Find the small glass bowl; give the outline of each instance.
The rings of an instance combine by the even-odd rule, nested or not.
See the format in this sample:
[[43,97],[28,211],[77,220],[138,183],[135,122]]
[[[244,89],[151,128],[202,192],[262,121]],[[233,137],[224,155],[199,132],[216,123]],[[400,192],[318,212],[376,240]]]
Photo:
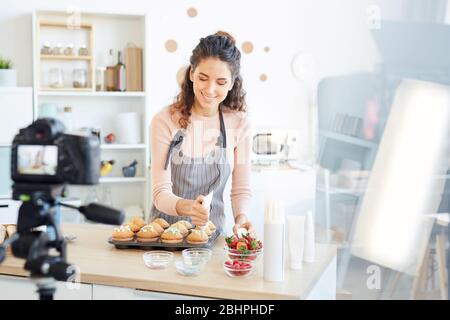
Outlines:
[[212,255],[212,251],[210,249],[202,248],[190,248],[182,250],[182,254],[183,258],[185,262],[189,262],[192,264],[206,263],[210,261]]
[[253,272],[254,268],[255,265],[253,260],[245,260],[247,259],[239,260],[234,260],[228,259],[224,262],[223,267],[225,272],[228,276],[233,277],[238,277],[243,278],[248,276]]
[[196,276],[200,274],[205,264],[204,262],[197,263],[193,263],[192,264],[190,260],[180,259],[176,261],[175,262],[175,266],[178,273],[185,276]]
[[236,249],[230,249],[229,247],[225,246],[225,250],[228,257],[232,260],[249,260],[256,261],[259,256],[263,254],[263,250],[262,248],[257,250],[248,250],[244,252],[241,251]]
[[146,266],[152,269],[165,269],[170,263],[173,259],[174,254],[172,252],[168,251],[148,251],[143,254],[143,259]]

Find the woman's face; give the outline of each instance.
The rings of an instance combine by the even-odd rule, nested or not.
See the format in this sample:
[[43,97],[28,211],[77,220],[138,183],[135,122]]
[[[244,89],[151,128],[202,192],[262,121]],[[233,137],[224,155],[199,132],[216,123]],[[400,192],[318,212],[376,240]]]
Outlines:
[[220,103],[226,99],[228,93],[233,87],[232,77],[230,69],[227,63],[217,58],[207,58],[200,61],[195,70],[190,72],[190,79],[193,83],[193,87],[195,98],[195,107],[203,109],[202,111],[209,112],[215,111],[218,107]]

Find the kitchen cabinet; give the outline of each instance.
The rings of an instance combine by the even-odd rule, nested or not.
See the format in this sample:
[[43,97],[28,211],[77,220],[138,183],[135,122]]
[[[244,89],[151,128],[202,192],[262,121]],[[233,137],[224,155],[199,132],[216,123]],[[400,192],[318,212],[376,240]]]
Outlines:
[[201,297],[195,296],[174,294],[161,292],[150,291],[137,289],[103,285],[93,284],[93,300],[193,300],[208,300],[208,298]]
[[1,199],[0,197],[0,224],[16,224],[17,220],[18,212],[21,203],[22,202],[9,199]]
[[2,110],[0,120],[0,147],[6,147],[11,145],[14,137],[18,133],[20,129],[29,125],[33,119],[33,92],[32,88],[26,87],[0,87],[0,105]]
[[[0,288],[4,288],[0,292],[0,300],[38,300],[37,287],[29,278],[23,277],[10,276],[0,275]],[[56,291],[54,297],[55,300],[88,300],[92,299],[92,285],[80,283],[75,284],[57,281],[56,284]]]

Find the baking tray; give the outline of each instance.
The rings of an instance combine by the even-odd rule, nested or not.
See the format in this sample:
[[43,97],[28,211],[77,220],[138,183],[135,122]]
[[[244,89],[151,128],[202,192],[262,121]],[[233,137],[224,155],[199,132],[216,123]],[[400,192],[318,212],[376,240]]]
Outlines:
[[118,249],[128,249],[132,248],[139,249],[149,249],[154,248],[154,249],[174,251],[178,250],[182,250],[188,248],[211,248],[214,244],[219,236],[220,236],[220,232],[216,231],[211,236],[207,242],[203,244],[192,244],[187,242],[185,236],[182,242],[174,244],[166,243],[161,242],[160,237],[157,241],[146,243],[137,241],[135,235],[133,240],[128,242],[120,241],[113,241],[111,236],[108,240],[108,243],[112,244]]

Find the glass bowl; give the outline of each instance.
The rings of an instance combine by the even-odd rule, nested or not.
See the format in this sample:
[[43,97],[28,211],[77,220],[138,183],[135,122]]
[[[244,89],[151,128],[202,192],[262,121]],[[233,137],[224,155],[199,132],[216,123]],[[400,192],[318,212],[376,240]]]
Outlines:
[[243,278],[248,276],[253,272],[255,265],[253,260],[245,260],[247,259],[237,260],[228,259],[224,262],[223,267],[225,272],[228,276],[236,278],[238,277]]
[[178,273],[185,276],[196,276],[200,274],[205,264],[204,262],[194,263],[195,264],[190,263],[190,260],[180,259],[175,262],[175,267]]
[[231,249],[227,246],[224,247],[225,251],[230,260],[250,260],[255,261],[259,258],[258,257],[262,255],[263,251],[263,249],[262,248],[257,250],[250,250],[242,251],[235,249]]
[[143,259],[146,266],[152,269],[164,269],[169,265],[172,260],[174,255],[172,252],[168,251],[148,251],[143,254]]
[[193,264],[206,263],[210,261],[212,255],[212,251],[210,249],[202,248],[190,248],[182,251],[182,255],[185,262],[190,262],[188,263]]

